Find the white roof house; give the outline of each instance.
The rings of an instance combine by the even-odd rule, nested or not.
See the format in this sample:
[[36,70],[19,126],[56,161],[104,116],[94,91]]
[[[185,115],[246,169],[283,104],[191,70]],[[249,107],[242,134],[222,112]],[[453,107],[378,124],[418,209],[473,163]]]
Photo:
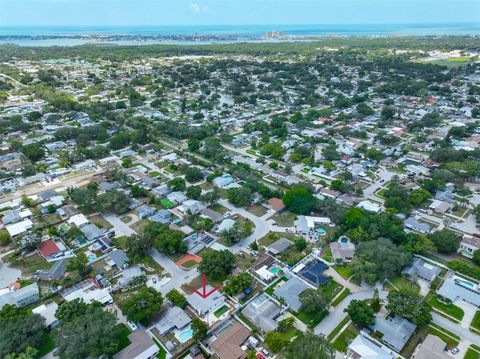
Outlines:
[[56,302],[52,302],[48,304],[43,304],[37,307],[32,309],[33,313],[41,315],[45,319],[45,323],[48,328],[58,322],[57,318],[55,316],[56,310],[58,309],[58,305]]
[[362,335],[358,335],[350,344],[347,349],[347,354],[346,358],[351,359],[393,359],[398,357],[398,354],[394,352],[388,348],[370,340]]
[[357,206],[359,208],[372,212],[377,213],[381,212],[382,209],[380,205],[374,203],[368,200],[363,200],[365,201],[361,201]]
[[29,219],[28,219],[9,225],[5,227],[11,237],[13,237],[21,234],[26,232],[33,227],[33,222]]
[[73,224],[78,227],[82,227],[81,226],[89,223],[89,221],[86,217],[85,215],[80,213],[81,214],[77,214],[68,219],[68,224]]

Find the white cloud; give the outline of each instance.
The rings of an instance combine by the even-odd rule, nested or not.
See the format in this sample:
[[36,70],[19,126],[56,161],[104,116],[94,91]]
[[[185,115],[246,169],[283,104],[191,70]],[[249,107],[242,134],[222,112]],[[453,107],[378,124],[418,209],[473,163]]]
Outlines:
[[203,6],[198,3],[192,2],[189,6],[190,11],[191,11],[196,14],[209,12],[210,8],[209,10],[208,6]]

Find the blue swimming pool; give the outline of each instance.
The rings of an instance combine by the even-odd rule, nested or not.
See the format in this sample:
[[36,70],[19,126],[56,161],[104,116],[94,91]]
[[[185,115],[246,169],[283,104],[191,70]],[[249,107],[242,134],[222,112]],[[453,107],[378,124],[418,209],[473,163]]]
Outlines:
[[318,227],[316,230],[317,233],[321,235],[325,234],[325,229],[321,227]]
[[179,334],[178,337],[181,342],[185,342],[192,338],[193,334],[193,329],[189,329]]
[[281,269],[277,267],[274,267],[270,269],[270,272],[273,274],[277,274]]

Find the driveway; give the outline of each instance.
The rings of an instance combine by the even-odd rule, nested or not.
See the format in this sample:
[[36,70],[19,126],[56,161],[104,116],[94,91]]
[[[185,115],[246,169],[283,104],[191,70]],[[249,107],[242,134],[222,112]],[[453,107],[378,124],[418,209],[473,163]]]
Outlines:
[[242,208],[236,207],[226,200],[221,198],[218,203],[233,213],[238,214],[249,220],[254,223],[255,227],[254,232],[250,236],[236,244],[228,248],[232,253],[237,253],[246,248],[253,242],[263,237],[269,233],[271,229],[272,225],[272,220],[265,220],[250,213]]
[[[321,334],[326,336],[330,334],[340,323],[347,315],[344,311],[348,306],[352,300],[364,300],[373,298],[374,290],[367,290],[365,291],[361,291],[352,294],[346,297],[338,306],[331,308],[329,315],[322,320],[314,329],[314,334]],[[379,289],[379,295],[380,299],[386,299],[388,292]]]
[[5,287],[14,282],[20,277],[22,273],[20,270],[13,268],[7,266],[0,258],[0,288],[1,288]]
[[117,237],[120,234],[125,236],[129,236],[137,233],[126,224],[122,222],[118,216],[112,213],[108,212],[105,212],[101,214],[104,219],[110,223],[115,231]]

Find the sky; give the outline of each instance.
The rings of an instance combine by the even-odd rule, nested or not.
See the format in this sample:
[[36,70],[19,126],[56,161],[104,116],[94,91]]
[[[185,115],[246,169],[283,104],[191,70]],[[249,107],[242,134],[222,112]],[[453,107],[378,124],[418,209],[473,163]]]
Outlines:
[[33,26],[62,26],[101,25],[105,26],[187,25],[212,25],[307,24],[396,24],[407,23],[411,24],[426,23],[480,23],[480,0],[0,0],[0,26],[28,25]]

